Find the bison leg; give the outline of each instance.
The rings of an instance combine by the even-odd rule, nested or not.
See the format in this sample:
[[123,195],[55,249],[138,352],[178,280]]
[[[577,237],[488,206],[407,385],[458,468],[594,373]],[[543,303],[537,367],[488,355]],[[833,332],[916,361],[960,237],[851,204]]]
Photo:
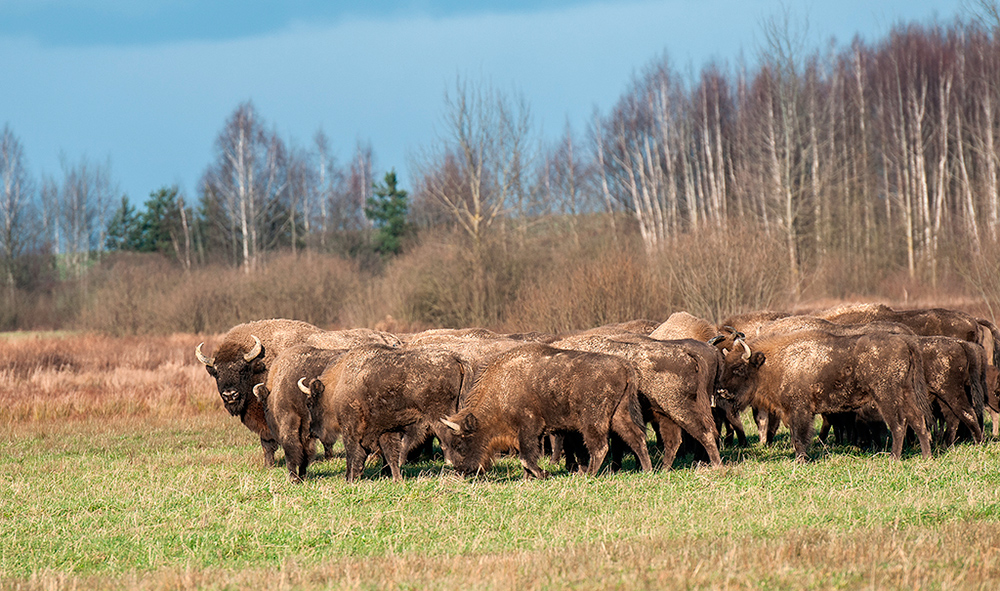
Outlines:
[[587,426],[582,433],[585,446],[590,457],[590,461],[588,467],[588,473],[594,477],[598,474],[603,464],[609,450],[609,434],[605,429],[603,431],[595,426]]
[[[640,426],[636,424],[622,404],[618,408],[612,418],[612,429],[635,454],[643,471],[651,471],[652,467],[645,438],[645,425]],[[620,468],[620,458],[618,464]]]
[[992,433],[994,438],[1000,437],[1000,412],[995,411],[990,408],[990,412],[992,419]]
[[672,465],[682,441],[682,430],[674,421],[665,415],[658,416],[658,433],[663,442],[663,455],[661,461],[661,467],[664,469],[670,469]]
[[548,473],[538,466],[538,461],[541,455],[541,447],[540,434],[534,431],[522,430],[519,436],[519,455],[520,461],[525,470],[525,476],[543,479],[548,477]]
[[362,475],[365,462],[369,453],[368,451],[363,449],[359,441],[356,438],[348,436],[346,432],[343,439],[344,443],[347,469],[346,470],[345,477],[348,483],[352,483]]
[[564,448],[564,435],[555,433],[552,433],[547,436],[549,440],[551,451],[550,461],[554,464],[559,462],[562,457]]
[[402,436],[400,433],[390,432],[382,435],[379,439],[379,446],[386,464],[388,465],[393,481],[398,482],[402,480],[401,469],[400,469],[402,453]]
[[260,440],[264,455],[263,463],[266,468],[273,468],[275,464],[275,453],[279,446],[278,442],[273,439],[261,437]]
[[808,449],[814,433],[813,426],[813,421],[814,415],[807,412],[796,412],[790,414],[789,421],[790,432],[796,460],[800,462],[806,462],[809,460]]

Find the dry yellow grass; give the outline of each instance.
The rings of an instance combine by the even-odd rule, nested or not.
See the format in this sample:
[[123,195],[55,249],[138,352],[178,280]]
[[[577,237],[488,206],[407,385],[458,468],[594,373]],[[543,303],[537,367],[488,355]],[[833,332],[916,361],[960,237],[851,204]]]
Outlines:
[[57,419],[86,419],[115,416],[181,416],[221,410],[211,379],[192,353],[197,343],[207,339],[194,335],[118,338],[89,334],[53,335],[35,334],[30,336],[0,339],[0,424]]

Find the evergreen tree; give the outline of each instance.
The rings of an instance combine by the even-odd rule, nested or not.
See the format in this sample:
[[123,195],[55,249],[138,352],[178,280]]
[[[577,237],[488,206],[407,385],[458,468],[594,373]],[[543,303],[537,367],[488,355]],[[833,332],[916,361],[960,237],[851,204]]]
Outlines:
[[177,203],[178,187],[164,187],[150,194],[150,198],[145,203],[146,210],[139,216],[139,224],[141,231],[141,238],[137,250],[141,252],[159,252],[165,254],[175,253],[176,249],[175,243],[180,234],[180,214]]
[[398,254],[401,250],[403,238],[409,230],[409,226],[407,222],[408,206],[408,192],[397,187],[397,177],[394,169],[385,174],[383,184],[374,184],[374,196],[367,199],[364,211],[366,218],[372,221],[376,229],[374,239],[376,251],[383,255]]
[[123,196],[120,205],[109,222],[106,235],[106,248],[111,251],[138,251],[142,240],[142,231],[136,210],[129,202],[127,196]]

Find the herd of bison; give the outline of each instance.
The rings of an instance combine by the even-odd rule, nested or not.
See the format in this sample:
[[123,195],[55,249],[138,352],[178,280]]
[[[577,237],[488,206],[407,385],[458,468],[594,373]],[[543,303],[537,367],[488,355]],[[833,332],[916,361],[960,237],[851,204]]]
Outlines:
[[878,303],[840,306],[810,316],[760,311],[734,316],[716,324],[680,311],[661,323],[640,319],[561,336],[542,333],[502,334],[483,329],[438,329],[399,335],[368,329],[326,331],[304,322],[283,319],[261,320],[233,326],[209,357],[200,344],[194,353],[216,382],[224,407],[260,439],[267,465],[272,466],[277,448],[282,447],[291,481],[301,482],[320,441],[328,458],[337,439],[344,441],[347,481],[360,477],[369,454],[381,453],[385,472],[399,480],[402,464],[431,449],[436,437],[446,462],[466,476],[488,469],[498,452],[516,452],[528,477],[546,477],[537,462],[548,445],[554,462],[565,461],[567,470],[598,474],[607,460],[612,470],[620,468],[624,453],[633,453],[642,471],[652,468],[645,435],[647,423],[653,425],[664,468],[670,468],[682,445],[713,466],[721,465],[720,445],[748,445],[740,413],[750,406],[763,444],[769,443],[780,423],[787,424],[796,459],[806,462],[817,413],[824,419],[820,437],[879,450],[889,441],[894,458],[899,458],[907,441],[916,441],[924,458],[932,455],[932,442],[947,447],[959,441],[983,442],[984,410],[991,411],[994,437],[998,430],[998,330],[991,322],[951,309],[896,310]]

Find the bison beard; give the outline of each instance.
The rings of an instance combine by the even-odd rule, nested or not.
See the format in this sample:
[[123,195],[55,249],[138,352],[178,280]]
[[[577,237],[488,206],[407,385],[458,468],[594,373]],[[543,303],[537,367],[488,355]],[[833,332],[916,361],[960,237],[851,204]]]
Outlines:
[[576,432],[581,435],[589,456],[589,474],[598,474],[608,450],[609,433],[613,431],[636,453],[643,471],[651,469],[637,393],[638,374],[628,361],[608,355],[557,349],[546,345],[532,344],[512,349],[495,357],[478,377],[461,410],[442,422],[451,429],[442,439],[447,459],[463,474],[474,474],[488,467],[495,449],[516,447],[526,475],[544,479],[548,474],[538,466],[541,450],[540,439],[546,433]]

